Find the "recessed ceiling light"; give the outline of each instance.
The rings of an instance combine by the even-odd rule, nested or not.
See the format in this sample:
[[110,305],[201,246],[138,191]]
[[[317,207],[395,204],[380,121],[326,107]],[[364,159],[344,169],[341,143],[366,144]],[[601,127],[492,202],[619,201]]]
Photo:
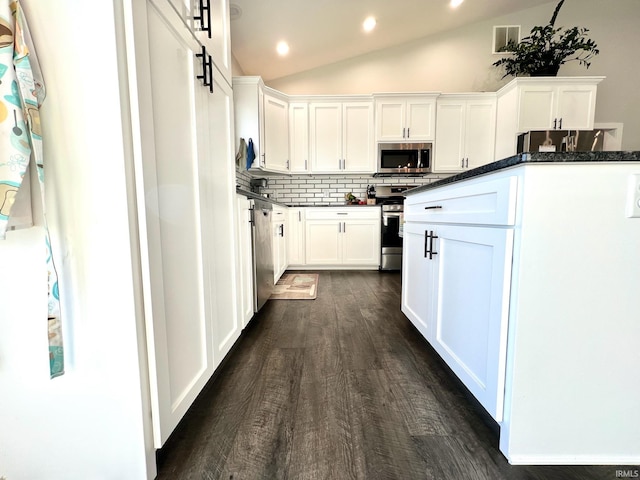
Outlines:
[[277,45],[276,49],[279,55],[284,56],[288,54],[289,50],[289,45],[284,41],[280,41]]
[[368,17],[367,17],[363,23],[363,27],[366,32],[368,32],[372,31],[375,27],[377,23],[375,18],[372,16]]
[[455,8],[459,6],[465,0],[451,0],[450,2],[450,6],[453,8]]
[[229,7],[230,21],[233,21],[238,19],[242,16],[242,12],[241,8],[237,5],[232,3],[233,4],[229,4]]

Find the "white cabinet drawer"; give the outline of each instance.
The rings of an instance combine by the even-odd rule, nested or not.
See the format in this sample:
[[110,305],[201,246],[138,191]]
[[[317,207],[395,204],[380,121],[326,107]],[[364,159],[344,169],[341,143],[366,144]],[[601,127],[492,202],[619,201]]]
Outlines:
[[287,208],[285,207],[281,207],[277,205],[273,205],[272,216],[272,222],[280,222],[284,221],[286,216],[287,216]]
[[519,177],[511,176],[488,181],[480,181],[460,186],[446,186],[411,195],[405,200],[405,221],[412,222],[447,223],[493,225],[514,225],[515,221],[517,185]]
[[313,208],[315,207],[306,208],[305,215],[307,220],[343,220],[366,219],[377,219],[380,215],[379,207],[356,207],[323,207]]

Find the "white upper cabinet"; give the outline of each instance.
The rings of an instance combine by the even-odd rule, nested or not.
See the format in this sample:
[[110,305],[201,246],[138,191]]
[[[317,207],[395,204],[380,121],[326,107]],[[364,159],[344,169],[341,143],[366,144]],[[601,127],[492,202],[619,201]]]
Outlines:
[[253,141],[255,157],[251,170],[260,174],[271,173],[289,173],[289,110],[287,97],[274,90],[265,87],[260,77],[233,77],[235,119],[236,149],[240,138],[244,138],[246,142]]
[[232,80],[231,68],[230,30],[229,5],[228,1],[218,0],[167,0],[194,34],[198,41],[206,48],[207,54],[211,55],[214,65],[230,85]]
[[593,84],[567,85],[557,85],[544,83],[539,85],[523,85],[520,89],[518,128],[522,133],[531,130],[560,129],[592,129],[594,121],[597,85]]
[[433,172],[457,172],[477,167],[494,161],[494,153],[496,117],[496,99],[495,94],[459,95],[440,95],[437,102],[437,120]]
[[318,173],[327,173],[340,172],[342,169],[342,105],[339,103],[312,103],[310,106],[310,138],[312,170]]
[[290,168],[290,173],[307,173],[309,170],[309,121],[308,104],[305,102],[293,102],[289,104],[289,146]]
[[496,149],[495,158],[499,159],[516,154],[516,139],[518,134],[533,130],[588,130],[593,128],[595,115],[597,86],[605,77],[552,77],[536,78],[524,77],[515,79],[497,92],[498,101],[497,116]]
[[309,104],[309,126],[311,169],[313,173],[373,173],[375,169],[375,162],[373,128],[373,106],[371,102],[333,102],[329,103],[320,102]]
[[288,173],[289,169],[289,139],[288,134],[289,122],[288,118],[289,110],[288,103],[265,92],[263,101],[264,105],[264,145],[262,155],[263,166],[274,172]]
[[207,48],[213,58],[215,66],[218,68],[229,84],[231,84],[232,78],[230,35],[229,1],[224,0],[201,0],[207,2],[210,10],[210,35],[207,31],[200,32],[199,39]]
[[376,142],[401,142],[426,141],[433,140],[435,135],[436,99],[438,95],[432,94],[411,96],[375,96],[376,114]]

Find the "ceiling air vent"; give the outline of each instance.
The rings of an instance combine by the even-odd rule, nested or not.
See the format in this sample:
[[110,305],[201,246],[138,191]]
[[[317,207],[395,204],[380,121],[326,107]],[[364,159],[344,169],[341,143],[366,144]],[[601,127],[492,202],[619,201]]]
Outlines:
[[493,47],[492,54],[505,53],[500,51],[500,50],[510,42],[518,43],[520,40],[520,25],[509,25],[505,26],[493,26]]

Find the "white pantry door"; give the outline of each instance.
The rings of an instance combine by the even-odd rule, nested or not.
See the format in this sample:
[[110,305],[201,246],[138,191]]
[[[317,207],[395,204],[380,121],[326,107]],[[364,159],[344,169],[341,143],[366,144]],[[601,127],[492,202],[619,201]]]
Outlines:
[[143,140],[144,214],[145,220],[141,249],[147,248],[148,271],[143,275],[155,447],[161,447],[213,373],[214,367],[211,320],[213,300],[212,278],[203,270],[210,261],[203,253],[200,178],[201,157],[206,154],[209,145],[201,122],[207,122],[209,91],[196,76],[201,74],[200,46],[167,2],[148,0],[146,4],[146,24],[148,39],[148,58],[140,57],[138,63],[141,73],[150,75],[152,123]]

